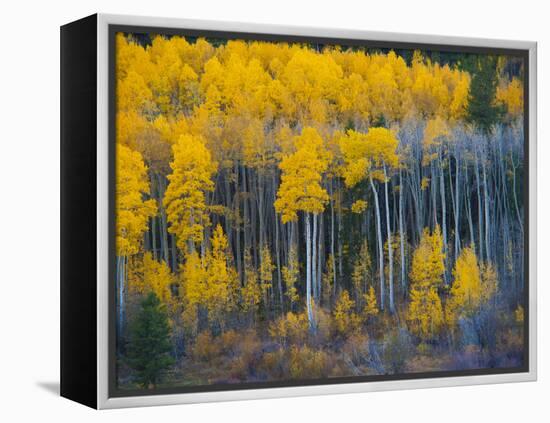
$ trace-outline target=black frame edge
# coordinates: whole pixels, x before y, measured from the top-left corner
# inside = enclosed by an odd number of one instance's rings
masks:
[[[60,208],[60,317],[60,392],[61,396],[93,408],[97,407],[97,235],[97,31],[97,13],[60,27],[60,101],[60,145],[61,155],[60,178],[61,199]]]

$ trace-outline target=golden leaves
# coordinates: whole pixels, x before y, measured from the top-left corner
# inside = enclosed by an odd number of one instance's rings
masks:
[[[209,151],[201,138],[189,135],[181,135],[178,141],[173,147],[174,160],[171,164],[172,172],[168,177],[170,182],[166,191],[163,202],[166,208],[168,220],[171,224],[168,230],[177,236],[178,247],[182,250],[186,250],[189,242],[193,243],[202,241],[204,227],[210,223],[206,201],[206,192],[214,190],[214,184],[211,178],[217,167],[213,161]]]
[[[117,144],[116,163],[116,233],[116,244],[117,256],[129,256],[138,252],[142,241],[143,233],[147,230],[148,218],[156,214],[157,208],[154,200],[143,200],[143,195],[149,193],[149,183],[147,177],[147,170],[140,154],[123,145]]]
[[[366,134],[352,130],[348,130],[346,134],[340,137],[339,144],[344,160],[344,165],[342,171],[346,186],[351,187],[369,177],[385,182],[384,174],[380,171],[385,166],[392,168],[398,166],[398,159],[397,151],[398,141],[392,131],[388,129],[379,127],[372,127]]]
[[[321,185],[322,176],[327,171],[332,155],[326,148],[320,134],[313,128],[305,127],[300,136],[294,137],[295,152],[289,155],[284,156],[279,166],[282,171],[281,182],[274,205],[278,213],[281,213],[283,222],[296,221],[299,210],[310,213],[321,213],[329,199],[328,193]]]

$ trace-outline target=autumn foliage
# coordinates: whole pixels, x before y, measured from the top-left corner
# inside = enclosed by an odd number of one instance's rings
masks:
[[[523,69],[513,57],[438,52],[378,49],[302,43],[268,42],[118,33],[116,39],[116,175],[115,197],[117,353],[121,361],[118,380],[122,387],[148,387],[316,378],[465,368],[472,356],[484,366],[508,366],[522,362],[520,343],[524,318],[523,289]],[[144,325],[151,319],[156,321],[157,358],[145,355]],[[143,370],[144,358],[157,363],[154,373]]]

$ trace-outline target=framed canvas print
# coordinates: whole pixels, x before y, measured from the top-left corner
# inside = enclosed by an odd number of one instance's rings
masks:
[[[536,43],[108,15],[97,14],[61,27],[61,395],[92,407],[105,408],[536,380]]]

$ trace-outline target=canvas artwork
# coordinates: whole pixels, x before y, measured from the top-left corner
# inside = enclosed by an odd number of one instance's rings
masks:
[[[374,381],[526,371],[527,362],[527,227],[526,70],[526,55],[480,49],[442,49],[283,37],[119,31],[115,34],[114,53],[114,245],[111,284],[114,335],[112,345],[114,393],[125,395]]]

